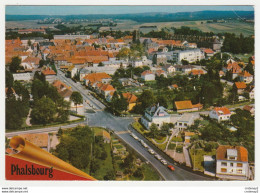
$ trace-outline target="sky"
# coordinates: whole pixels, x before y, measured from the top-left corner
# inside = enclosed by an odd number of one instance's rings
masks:
[[[208,10],[214,10],[225,11],[229,10],[240,11],[254,11],[253,6],[6,6],[6,14],[9,15],[67,15],[90,14],[118,14],[135,13],[158,12],[166,12],[170,13],[183,12],[188,12]]]

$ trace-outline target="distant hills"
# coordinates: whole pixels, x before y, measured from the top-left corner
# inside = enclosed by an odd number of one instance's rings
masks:
[[[139,22],[162,22],[183,21],[208,20],[231,19],[235,19],[240,18],[238,19],[254,20],[254,11],[200,11],[196,12],[189,12],[167,13],[148,13],[126,14],[97,14],[75,15],[6,15],[6,21],[11,21],[34,20],[41,20],[49,17],[65,19],[65,20],[76,19],[105,19],[109,18],[113,19],[132,20]]]

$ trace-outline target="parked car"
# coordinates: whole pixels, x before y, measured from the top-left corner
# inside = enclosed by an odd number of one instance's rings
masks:
[[[132,133],[130,134],[134,139],[139,140],[139,138],[134,134]]]
[[[159,160],[163,159],[161,157],[161,155],[160,157],[157,153],[155,156],[155,158],[157,158]]]
[[[162,164],[167,165],[167,163],[163,158],[161,161]]]
[[[148,151],[150,154],[154,154],[155,153],[152,149],[148,149]]]
[[[141,139],[141,144],[146,148],[148,148],[148,145],[142,140]]]
[[[172,171],[174,171],[176,169],[171,165],[166,166]]]

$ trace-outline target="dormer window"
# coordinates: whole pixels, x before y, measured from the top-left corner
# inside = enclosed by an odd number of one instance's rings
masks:
[[[237,150],[235,149],[227,149],[227,159],[230,160],[237,160]]]

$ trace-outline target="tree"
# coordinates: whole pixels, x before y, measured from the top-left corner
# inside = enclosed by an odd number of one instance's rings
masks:
[[[71,100],[73,101],[76,106],[76,114],[77,112],[77,106],[78,104],[82,104],[83,102],[83,98],[81,94],[79,92],[75,91],[74,91],[71,96],[70,99]]]
[[[51,99],[44,96],[45,97],[43,97],[35,102],[34,107],[31,112],[31,119],[32,123],[39,124],[44,124],[44,125],[52,122],[55,120],[55,116],[57,111],[56,112],[56,107],[54,102]]]
[[[162,106],[166,108],[167,110],[168,106],[168,105],[166,97],[163,95],[161,95],[157,97],[157,103],[161,105],[159,106]]]
[[[125,47],[121,49],[117,55],[117,58],[120,59],[129,59],[131,52],[131,50],[129,48]]]
[[[9,68],[12,73],[16,73],[18,69],[19,70],[23,68],[20,66],[21,62],[21,58],[17,56],[15,56],[14,58],[13,56],[11,63],[10,62],[10,67]]]
[[[12,94],[12,97],[10,97],[6,98],[5,108],[6,110],[6,129],[9,130],[13,130],[20,129],[23,123],[23,118],[27,116],[28,114],[29,109],[28,104],[23,103],[21,100],[16,100],[14,96]]]
[[[7,69],[5,72],[5,83],[6,85],[5,86],[9,88],[11,88],[13,85],[14,80],[13,77],[12,73],[10,73]]]
[[[30,39],[29,39],[27,43],[29,47],[30,47],[32,43]]]
[[[39,67],[43,67],[44,66],[46,62],[42,59],[39,61]]]
[[[150,132],[147,134],[152,138],[153,138],[157,137],[159,133],[158,126],[156,124],[152,123],[150,127]]]
[[[184,60],[181,60],[182,65],[189,65],[189,62],[188,61],[183,59]]]
[[[114,170],[109,170],[111,171],[107,171],[106,175],[104,176],[104,180],[115,180],[116,178]]]
[[[133,176],[139,178],[143,178],[144,175],[143,174],[142,168],[137,168],[135,172],[134,171]]]
[[[61,135],[62,137],[63,131],[60,127],[57,134],[57,135],[60,139]]]
[[[101,62],[97,65],[100,67],[104,66],[105,65]]]
[[[155,103],[155,98],[153,92],[150,90],[145,90],[138,99],[139,102],[141,102],[142,111],[143,111],[147,108]]]

